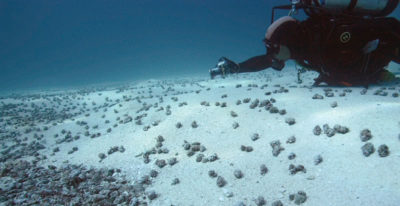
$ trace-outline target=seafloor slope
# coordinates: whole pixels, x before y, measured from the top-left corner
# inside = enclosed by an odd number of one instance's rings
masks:
[[[118,86],[109,86],[63,91],[41,92],[19,95],[9,95],[0,99],[0,130],[1,140],[0,201],[5,205],[41,204],[102,205],[276,205],[399,205],[400,198],[400,83],[396,82],[384,85],[372,85],[367,89],[360,87],[311,87],[315,74],[310,72],[302,74],[302,84],[296,83],[297,77],[295,70],[286,69],[281,73],[270,70],[253,74],[234,75],[228,78],[213,80],[200,77],[144,81]]]

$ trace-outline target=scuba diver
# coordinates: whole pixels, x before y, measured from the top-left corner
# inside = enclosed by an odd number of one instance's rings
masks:
[[[384,68],[392,61],[400,64],[400,23],[396,18],[385,17],[397,7],[399,0],[381,0],[379,4],[375,1],[359,0],[325,1],[319,0],[291,0],[292,4],[274,7],[272,13],[272,21],[265,35],[264,43],[266,47],[266,54],[253,57],[241,63],[237,63],[225,57],[220,58],[215,68],[210,69],[209,73],[212,79],[219,74],[223,76],[234,73],[257,72],[270,67],[279,71],[283,69],[287,60],[292,59],[304,69],[318,72],[319,76],[315,79],[314,86],[324,83],[331,85],[353,86],[358,85],[365,86],[383,81],[393,80],[395,76]],[[274,9],[290,9],[289,15],[273,21]],[[290,16],[298,11],[296,9],[303,9],[308,16],[307,20],[299,21]]]

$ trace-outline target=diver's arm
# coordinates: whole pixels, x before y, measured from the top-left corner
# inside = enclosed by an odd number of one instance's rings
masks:
[[[391,17],[387,17],[385,18],[380,18],[373,20],[374,28],[379,34],[380,35],[382,35],[384,39],[392,43],[398,43],[398,42],[400,38],[400,21],[395,18]]]
[[[385,47],[389,48],[387,54],[389,56],[391,56],[392,60],[393,61],[399,64],[400,64],[400,22],[396,18],[390,17],[386,17],[388,18],[381,18],[374,20],[373,20],[375,31],[377,31],[378,35],[378,37],[383,45],[388,45]]]
[[[215,67],[209,70],[210,75],[212,80],[215,76],[222,75],[223,78],[226,75],[234,73],[257,72],[268,68],[271,67],[277,70],[281,70],[284,66],[284,62],[282,61],[277,61],[273,60],[270,56],[266,55],[259,55],[261,56],[256,56],[249,59],[243,62],[238,64],[229,59],[225,57],[220,57],[219,61]]]
[[[249,59],[241,63],[239,63],[239,73],[250,72],[257,72],[268,68],[271,67],[277,70],[281,70],[284,66],[284,64],[283,62],[279,62],[273,61],[271,57],[265,54],[265,55],[256,56]]]
[[[239,63],[239,73],[250,72],[257,72],[265,69],[271,66],[273,60],[266,55],[259,55],[261,56],[256,56],[249,59],[243,62]]]
[[[392,61],[397,62],[395,63],[400,64],[400,21],[396,19],[391,17],[392,18],[388,18],[387,22],[390,33],[387,35],[390,40],[388,41],[393,45],[394,51],[395,52],[391,52],[392,54]]]

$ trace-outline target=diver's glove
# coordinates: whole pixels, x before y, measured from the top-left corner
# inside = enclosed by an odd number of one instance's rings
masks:
[[[217,65],[213,68],[209,70],[210,75],[211,79],[218,75],[222,75],[222,77],[226,77],[224,76],[226,75],[239,72],[239,65],[231,60],[225,57],[221,57],[218,61]]]
[[[271,68],[276,69],[274,70],[280,71],[284,68],[285,64],[285,63],[284,61],[274,60],[273,60],[271,64]]]

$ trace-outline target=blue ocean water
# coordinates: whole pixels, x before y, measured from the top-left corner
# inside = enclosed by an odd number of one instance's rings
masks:
[[[215,0],[170,0],[166,1],[158,0],[121,0],[117,1],[101,0],[59,0],[55,1],[43,0],[1,0],[0,5],[0,90],[11,91],[25,89],[77,86],[99,83],[163,77],[167,76],[207,74],[209,68],[213,66],[220,56],[226,56],[237,61],[242,61],[249,57],[264,53],[265,49],[261,41],[270,22],[272,6],[289,3],[289,1],[275,0]],[[400,11],[398,7],[392,16],[400,17]],[[286,12],[277,12],[278,16],[285,15]],[[297,17],[304,18],[304,14]]]

